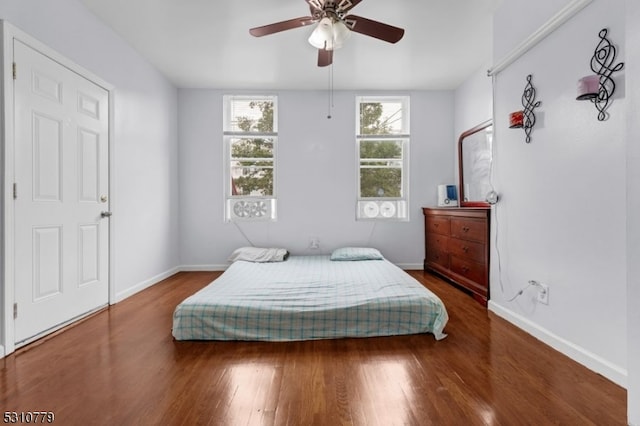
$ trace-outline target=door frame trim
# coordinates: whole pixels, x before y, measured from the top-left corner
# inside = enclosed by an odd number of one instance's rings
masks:
[[[0,86],[0,100],[1,106],[0,133],[2,140],[0,147],[0,161],[4,166],[4,173],[0,178],[4,192],[0,202],[4,220],[0,224],[0,234],[5,242],[0,248],[0,269],[1,273],[0,298],[2,300],[0,322],[0,359],[15,351],[15,342],[13,306],[15,300],[14,281],[15,276],[13,187],[14,177],[14,96],[13,73],[13,40],[16,39],[106,90],[108,94],[109,104],[108,112],[109,178],[109,204],[111,212],[115,210],[114,123],[114,86],[59,53],[45,44],[4,20],[0,20],[0,29],[2,36],[2,42],[0,46],[3,76]],[[116,220],[111,216],[109,230],[109,301],[109,305],[116,302],[113,280],[115,271],[114,258],[114,232]]]

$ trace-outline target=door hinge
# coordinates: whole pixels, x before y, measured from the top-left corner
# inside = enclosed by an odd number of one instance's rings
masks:
[[[13,183],[13,198],[14,200],[17,199],[17,183]]]
[[[15,303],[13,305],[13,318],[16,319],[17,319],[18,315],[18,305],[19,304]]]
[[[13,61],[12,67],[13,79],[16,80],[17,78],[17,64],[14,62]]]

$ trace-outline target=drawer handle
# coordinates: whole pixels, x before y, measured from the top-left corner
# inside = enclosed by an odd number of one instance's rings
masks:
[[[465,274],[469,272],[469,268],[465,266],[465,267],[462,268],[463,273],[465,273]]]
[[[439,226],[439,225],[440,224],[436,223],[432,225],[436,228],[440,227]]]
[[[465,226],[465,227],[462,228],[463,232],[465,232],[465,233],[469,231],[470,229],[470,228]]]
[[[468,253],[469,249],[470,248],[466,246],[462,248],[463,252]]]

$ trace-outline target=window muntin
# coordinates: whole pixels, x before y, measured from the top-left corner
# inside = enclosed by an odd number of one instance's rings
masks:
[[[357,97],[357,115],[356,135],[358,166],[358,190],[357,219],[408,220],[407,208],[408,186],[409,109],[409,97]]]
[[[225,216],[226,220],[276,220],[276,159],[277,137],[277,98],[273,96],[225,96],[224,132],[225,148],[225,191],[226,203]]]

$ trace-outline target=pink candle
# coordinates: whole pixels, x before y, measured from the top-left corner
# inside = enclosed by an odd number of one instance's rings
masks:
[[[519,128],[523,127],[523,112],[522,110],[511,113],[509,116],[509,127],[512,128]]]
[[[577,90],[577,100],[585,100],[592,99],[598,96],[599,89],[600,85],[600,79],[598,75],[590,75],[582,78],[578,81]]]

